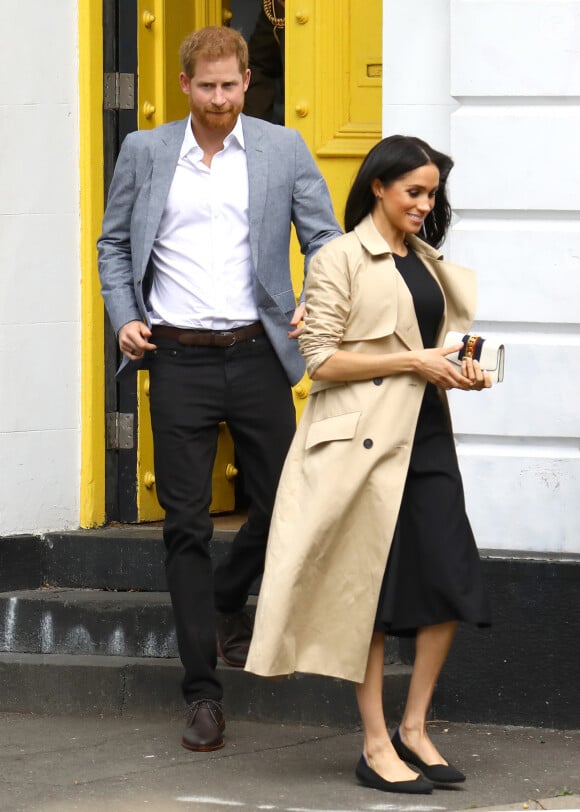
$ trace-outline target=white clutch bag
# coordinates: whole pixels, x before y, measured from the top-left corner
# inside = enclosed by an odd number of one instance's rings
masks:
[[[461,368],[463,358],[471,358],[478,361],[483,369],[488,372],[493,383],[503,382],[504,372],[505,350],[503,343],[494,342],[474,334],[463,334],[459,332],[451,331],[446,334],[443,347],[463,342],[463,348],[459,351],[446,356],[447,360]]]

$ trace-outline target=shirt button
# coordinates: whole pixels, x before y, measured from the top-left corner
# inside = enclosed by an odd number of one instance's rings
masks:
[[[372,439],[368,438],[366,438],[363,442],[363,446],[367,449],[369,449],[373,447],[373,443]]]
[[[381,377],[376,377],[373,379],[373,383],[377,386],[381,385],[383,381],[383,378]]]

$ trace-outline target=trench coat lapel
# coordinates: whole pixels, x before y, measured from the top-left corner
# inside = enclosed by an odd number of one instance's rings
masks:
[[[410,245],[416,252],[441,288],[443,293],[445,303],[444,314],[436,343],[440,347],[446,334],[449,330],[468,332],[475,318],[477,301],[476,276],[473,270],[443,260],[443,256],[440,252],[418,238],[411,236],[408,240]]]
[[[388,243],[378,231],[369,213],[354,230],[364,248],[374,257],[383,256],[385,261],[379,265],[373,265],[373,272],[378,275],[376,280],[369,280],[372,287],[376,290],[378,296],[385,285],[386,280],[388,290],[399,304],[395,333],[398,337],[409,350],[418,350],[424,348],[415,312],[412,296],[402,277],[398,272],[394,261],[392,251]]]

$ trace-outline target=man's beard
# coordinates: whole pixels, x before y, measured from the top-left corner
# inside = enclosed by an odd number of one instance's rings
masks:
[[[192,110],[192,114],[195,120],[202,126],[208,129],[231,131],[235,125],[237,119],[242,110],[242,105],[231,105],[226,109],[214,110],[203,108],[199,108]]]

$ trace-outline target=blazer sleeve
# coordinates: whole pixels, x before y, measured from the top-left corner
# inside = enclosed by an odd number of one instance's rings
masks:
[[[342,230],[335,216],[328,188],[311,154],[302,137],[297,131],[293,131],[295,138],[295,177],[292,195],[292,218],[301,250],[305,257],[304,266],[304,276],[306,276],[312,258],[324,244],[342,234]],[[303,294],[300,299],[305,299]]]
[[[131,133],[124,139],[117,161],[109,192],[108,199],[103,221],[102,232],[97,242],[99,271],[101,283],[101,290],[110,319],[116,334],[125,323],[134,320],[142,320],[134,289],[134,280],[131,245],[131,223],[136,196],[136,162],[135,133]]]

